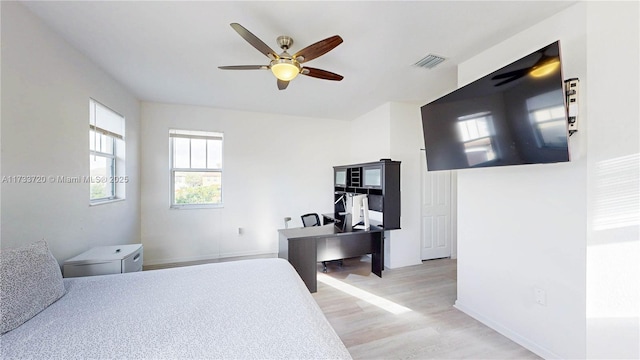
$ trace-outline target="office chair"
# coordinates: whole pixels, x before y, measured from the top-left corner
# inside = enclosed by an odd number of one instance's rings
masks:
[[[314,213],[307,213],[309,214],[302,215],[301,218],[304,227],[319,226],[320,226],[320,220],[318,214]]]
[[[318,214],[314,213],[309,213],[301,216],[301,219],[304,227],[319,226],[320,226],[320,220]],[[327,271],[327,262],[329,261],[322,261],[323,268],[323,272],[326,273]],[[342,268],[343,263],[342,259],[337,260]]]

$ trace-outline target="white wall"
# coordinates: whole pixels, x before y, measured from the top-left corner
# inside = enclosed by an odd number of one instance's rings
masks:
[[[277,229],[284,228],[284,217],[291,217],[290,227],[302,227],[300,215],[310,212],[329,213],[333,211],[333,166],[348,162],[348,135],[344,130],[348,123],[336,120],[303,118],[271,114],[234,111],[195,106],[142,103],[142,161],[143,165],[142,200],[142,241],[145,248],[145,264],[185,261],[225,257],[277,253]],[[170,165],[168,132],[170,128],[193,130],[215,131],[224,132],[223,167],[223,208],[182,210],[170,209]],[[243,234],[238,234],[238,228],[244,228]]]
[[[390,157],[401,162],[401,229],[390,231],[387,243],[389,250],[385,260],[388,260],[388,267],[393,268],[421,264],[421,203],[420,199],[421,189],[421,169],[422,153],[420,149],[424,147],[421,122],[420,107],[414,104],[398,103],[390,103],[390,124],[389,135],[391,144]]]
[[[585,2],[577,4],[484,52],[461,65],[459,71],[459,81],[462,85],[553,41],[560,39],[565,78],[578,77],[580,81],[580,130],[570,138],[572,161],[566,164],[538,165],[460,171],[458,175],[458,240],[458,294],[457,307],[546,358],[638,358],[638,229],[637,225],[638,169],[638,3]],[[603,177],[627,181],[624,191],[631,204],[624,225],[605,230],[596,229],[599,211],[597,204],[603,197],[597,185]],[[602,166],[621,160],[624,167],[617,175],[602,174]],[[535,287],[546,290],[547,306],[537,305],[534,300]],[[611,207],[617,211],[625,208],[619,203]],[[612,200],[607,193],[605,201]],[[620,183],[612,188],[621,189]]]
[[[592,358],[621,358],[640,359],[640,230],[640,111],[639,107],[640,53],[640,6],[638,2],[613,3],[609,2],[589,2],[587,8],[587,61],[588,85],[585,99],[588,113],[587,132],[588,139],[587,188],[588,219],[587,226],[587,302],[586,306],[587,326],[587,357]]]
[[[455,89],[456,68],[452,66],[436,74],[419,74],[425,78],[425,87],[428,87],[430,94],[422,103],[417,104],[393,102],[386,103],[351,121],[351,137],[367,139],[366,144],[352,143],[349,163],[359,163],[377,161],[382,158],[390,158],[396,161],[401,161],[401,229],[385,232],[385,267],[392,268],[421,264],[421,219],[421,173],[424,159],[424,144],[420,110],[421,106]]]
[[[458,171],[458,296],[456,306],[545,358],[585,358],[585,332],[586,200],[586,163],[584,147],[587,134],[586,126],[582,126],[579,132],[570,138],[571,162],[567,163],[476,169]],[[579,77],[583,90],[592,85],[587,77],[585,56],[586,5],[578,4],[489,49],[459,66],[459,86],[463,85],[557,40],[561,42],[564,78]],[[534,288],[545,290],[547,306],[537,305],[534,296]],[[580,102],[583,125],[588,122],[585,103]]]
[[[1,159],[3,176],[31,175],[46,176],[89,176],[89,97],[93,98],[126,116],[126,174],[131,179],[126,189],[126,201],[89,207],[89,184],[52,183],[38,184],[2,184],[1,222],[2,248],[13,248],[46,238],[55,257],[61,262],[94,246],[140,242],[139,159],[139,102],[123,87],[49,29],[18,2],[3,2],[1,23],[2,57]]]
[[[390,103],[386,103],[351,121],[350,126],[350,134],[351,138],[350,149],[350,159],[347,164],[353,164],[377,161],[382,158],[389,158],[391,150],[390,127],[391,129],[390,119],[391,107]],[[366,139],[366,141],[359,141],[362,139]]]

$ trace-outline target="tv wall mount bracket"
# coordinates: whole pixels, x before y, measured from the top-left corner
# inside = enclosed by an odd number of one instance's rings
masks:
[[[578,106],[579,84],[579,78],[571,78],[564,81],[565,86],[566,104],[567,108],[568,124],[568,128],[569,136],[573,135],[574,133],[578,131]]]

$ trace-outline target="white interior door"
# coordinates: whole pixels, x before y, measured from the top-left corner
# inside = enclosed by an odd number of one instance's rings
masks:
[[[452,238],[453,234],[452,213],[452,190],[451,171],[426,172],[426,161],[423,154],[422,169],[422,197],[421,204],[422,242],[421,254],[422,260],[450,257],[452,256]]]

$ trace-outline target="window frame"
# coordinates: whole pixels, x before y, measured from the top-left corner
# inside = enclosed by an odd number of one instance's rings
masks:
[[[125,200],[126,196],[126,184],[128,180],[125,169],[126,162],[125,157],[126,144],[124,135],[125,131],[126,120],[124,116],[101,103],[93,98],[89,98],[89,106],[90,110],[89,123],[89,162],[92,157],[99,157],[111,159],[110,174],[106,174],[105,179],[98,179],[93,177],[89,167],[89,206],[105,204],[113,202]],[[96,182],[103,182],[111,185],[111,195],[106,197],[91,199],[91,185]],[[111,147],[112,153],[104,152],[101,144],[99,152],[97,141],[99,137],[101,142],[103,136],[112,141]],[[106,111],[107,116],[98,117],[98,108],[102,111]],[[92,150],[91,143],[92,136],[94,138]]]
[[[224,203],[223,170],[224,154],[224,133],[219,131],[205,131],[177,129],[169,129],[169,136],[170,168],[170,209],[207,209],[224,208]],[[196,203],[184,204],[177,204],[175,196],[176,191],[175,186],[176,173],[191,172],[219,174],[220,180],[220,201],[216,203],[194,204]],[[175,141],[173,141],[178,138],[189,139],[189,167],[175,167],[176,156]],[[192,145],[191,140],[200,139],[205,140],[205,167],[192,167],[191,164],[193,160],[192,155]],[[220,167],[208,167],[209,161],[208,140],[220,141]]]
[[[105,175],[109,178],[116,178],[116,154],[115,156],[116,148],[116,138],[110,135],[100,131],[95,128],[96,127],[91,126],[90,131],[90,137],[92,132],[97,133],[95,134],[105,135],[112,144],[111,145],[112,153],[108,153],[90,149],[90,157],[94,157],[94,159],[98,157],[110,159],[110,172]],[[101,203],[107,201],[115,200],[117,198],[116,194],[116,190],[115,181],[112,181],[110,188],[110,196],[99,198],[91,198],[91,190],[90,193],[90,202],[95,203]],[[95,179],[91,175],[91,168],[90,171],[91,182],[98,181]],[[94,141],[94,149],[97,147]]]

